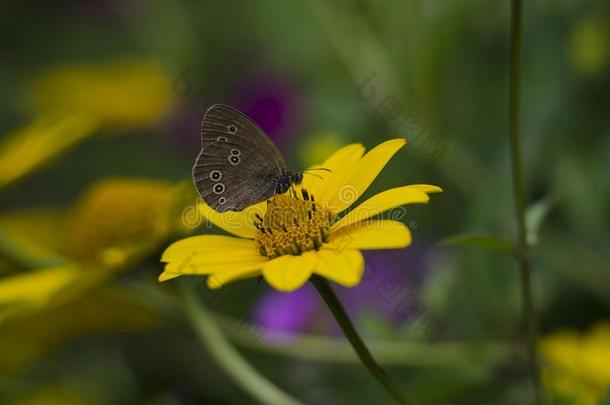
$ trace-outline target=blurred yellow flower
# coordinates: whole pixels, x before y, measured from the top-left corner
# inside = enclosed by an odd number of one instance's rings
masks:
[[[364,146],[353,144],[339,149],[320,166],[331,171],[317,171],[321,177],[306,176],[299,194],[294,190],[238,212],[219,213],[201,203],[202,214],[219,227],[237,236],[202,235],[180,240],[167,248],[161,259],[166,265],[159,281],[163,281],[187,274],[208,275],[207,284],[210,288],[218,288],[227,283],[242,278],[262,275],[271,286],[281,291],[292,291],[300,287],[315,273],[345,286],[354,286],[359,283],[364,269],[364,261],[361,250],[399,248],[409,246],[411,242],[410,230],[401,222],[371,218],[388,210],[405,204],[429,202],[428,193],[441,192],[440,187],[429,185],[414,185],[395,188],[375,195],[341,217],[344,212],[361,196],[391,158],[407,142],[402,139],[394,139],[380,144],[363,156]]]
[[[307,138],[303,144],[298,149],[299,158],[303,164],[307,167],[322,161],[345,143],[343,138],[333,132],[325,132],[319,133]]]
[[[104,292],[104,283],[120,270],[128,269],[156,249],[171,233],[182,231],[180,204],[184,203],[184,185],[153,179],[116,178],[102,180],[92,185],[63,217],[54,213],[34,212],[12,212],[0,218],[0,246],[3,257],[9,252],[23,271],[8,273],[0,279],[0,373],[20,370],[49,349],[71,337],[92,331],[129,330],[148,327],[159,322],[125,296]]]
[[[179,225],[171,214],[178,196],[176,185],[164,181],[148,179],[132,179],[118,178],[102,180],[89,188],[75,206],[70,214],[70,236],[68,242],[73,256],[82,261],[94,261],[112,266],[123,263],[133,252],[145,250],[157,244]]]
[[[0,216],[0,240],[3,256],[12,253],[14,262],[32,270],[8,275],[0,279],[0,324],[6,318],[38,310],[43,307],[67,300],[108,278],[117,270],[127,268],[155,249],[173,232],[181,232],[180,211],[182,185],[152,179],[120,178],[103,180],[91,186],[61,221],[53,215],[11,213],[10,219]],[[42,219],[39,225],[33,223],[34,219]]]
[[[544,382],[551,394],[559,400],[570,400],[579,405],[594,405],[599,403],[607,394],[610,387],[610,322],[599,323],[586,333],[580,334],[574,331],[562,331],[546,337],[542,341],[540,347],[544,361],[543,376]]]
[[[593,74],[606,68],[610,57],[610,32],[606,21],[593,17],[586,17],[578,23],[571,33],[569,38],[568,47],[568,56],[573,66],[583,73],[588,74]]]
[[[35,121],[31,124],[8,135],[0,144],[0,187],[5,186],[19,179],[48,162],[92,133],[97,129],[98,124],[95,119],[81,115],[71,115],[66,117],[46,116]]]
[[[54,112],[64,114],[84,114],[96,119],[106,125],[124,128],[143,127],[151,127],[166,118],[173,109],[176,98],[172,90],[170,77],[153,62],[145,60],[120,60],[95,64],[84,64],[54,68],[45,72],[31,84],[26,95],[27,107],[37,112]]]

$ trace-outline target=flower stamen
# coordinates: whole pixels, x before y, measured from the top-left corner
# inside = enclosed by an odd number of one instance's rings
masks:
[[[257,214],[254,224],[258,231],[255,239],[262,255],[272,258],[287,254],[294,255],[299,255],[306,251],[317,250],[327,241],[330,233],[330,228],[334,220],[334,216],[315,202],[314,196],[308,193],[305,189],[301,189],[301,197],[292,189],[289,193],[276,196],[267,201],[267,210],[263,218]]]

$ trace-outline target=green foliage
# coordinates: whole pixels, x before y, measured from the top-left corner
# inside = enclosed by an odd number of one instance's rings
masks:
[[[474,233],[465,233],[456,235],[442,239],[439,243],[440,246],[476,247],[501,253],[506,254],[511,254],[514,250],[514,243],[507,239],[483,233]]]

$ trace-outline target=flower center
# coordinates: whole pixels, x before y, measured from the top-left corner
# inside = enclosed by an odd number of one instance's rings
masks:
[[[257,219],[254,223],[258,230],[256,240],[262,255],[273,258],[283,255],[298,255],[304,252],[320,248],[328,239],[330,228],[334,220],[334,215],[315,202],[314,195],[309,195],[305,188],[301,190],[302,199],[295,191],[291,189],[289,193],[278,195],[269,200],[266,213],[263,218],[257,215]]]

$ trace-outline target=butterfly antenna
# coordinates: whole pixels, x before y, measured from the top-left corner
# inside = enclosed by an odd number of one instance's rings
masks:
[[[329,172],[333,173],[332,172],[332,170],[327,168],[308,168],[310,169],[306,169],[303,171],[308,171],[321,170]]]
[[[314,176],[322,180],[324,179],[319,175],[311,173],[303,172],[303,174],[305,174],[309,175]]]

